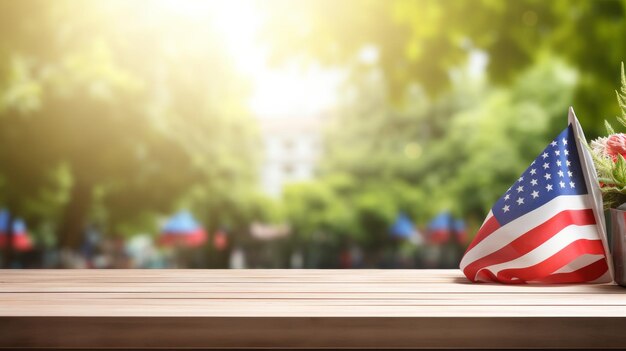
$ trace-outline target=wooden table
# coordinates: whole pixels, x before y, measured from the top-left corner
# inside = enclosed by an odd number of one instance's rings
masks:
[[[563,347],[593,348],[626,347],[626,289],[611,285],[516,286],[471,284],[456,270],[93,270],[0,270],[0,347],[127,348],[237,348],[254,347],[323,348],[327,347],[388,348],[450,348]]]

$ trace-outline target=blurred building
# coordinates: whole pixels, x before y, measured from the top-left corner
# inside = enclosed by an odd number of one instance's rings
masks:
[[[306,181],[313,179],[316,175],[317,165],[322,149],[322,132],[321,128],[324,117],[320,115],[301,117],[259,118],[264,150],[264,157],[261,172],[261,185],[263,190],[271,196],[279,197],[284,185],[290,182]]]

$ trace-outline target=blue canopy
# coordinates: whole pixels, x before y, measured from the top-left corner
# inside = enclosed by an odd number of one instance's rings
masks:
[[[9,212],[3,208],[0,212],[0,233],[4,233],[8,232],[9,226]],[[21,219],[18,218],[13,220],[13,233],[17,234],[26,232],[26,227],[25,222]]]
[[[454,221],[450,212],[445,211],[440,213],[431,220],[428,227],[428,231],[446,231],[451,230],[453,225],[454,225]]]
[[[192,214],[188,211],[184,210],[177,213],[171,217],[166,223],[162,229],[162,232],[167,233],[185,233],[194,232],[201,228],[199,224],[194,218]]]
[[[415,231],[413,222],[406,215],[401,213],[397,216],[396,220],[393,224],[390,229],[390,233],[394,236],[402,238],[410,238]]]
[[[465,221],[461,219],[455,219],[453,225],[453,230],[458,233],[460,233],[466,231],[467,228],[466,227]]]

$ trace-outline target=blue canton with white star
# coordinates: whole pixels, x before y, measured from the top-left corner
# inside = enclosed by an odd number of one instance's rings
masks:
[[[576,145],[574,133],[571,124],[555,138],[533,162],[521,176],[496,203],[492,209],[493,214],[501,225],[505,224],[534,210],[560,195],[580,195],[587,194],[587,191]]]

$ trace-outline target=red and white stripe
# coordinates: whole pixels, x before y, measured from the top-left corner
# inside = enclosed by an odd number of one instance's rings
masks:
[[[501,227],[491,211],[463,257],[460,266],[467,278],[473,281],[512,283],[536,282],[541,283],[564,283],[610,281],[605,251],[593,211],[589,205],[589,195],[558,196],[557,198]]]

